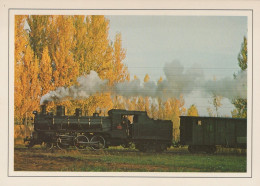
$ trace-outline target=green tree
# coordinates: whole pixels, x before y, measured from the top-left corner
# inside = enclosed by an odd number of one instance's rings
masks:
[[[247,99],[239,98],[238,99],[234,99],[233,98],[232,103],[235,107],[235,109],[231,112],[232,116],[232,117],[245,118],[247,117]],[[242,72],[247,70],[247,39],[248,38],[244,37],[239,54],[238,55],[238,64],[241,69],[241,73]],[[235,73],[234,76],[235,80],[237,77],[237,76]]]
[[[245,36],[243,39],[243,43],[241,45],[241,49],[239,54],[238,55],[238,62],[239,66],[241,69],[243,71],[247,69],[247,39]]]

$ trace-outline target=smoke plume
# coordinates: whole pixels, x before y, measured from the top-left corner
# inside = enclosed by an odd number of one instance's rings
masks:
[[[139,79],[117,83],[109,87],[108,80],[102,80],[95,71],[91,71],[87,76],[80,76],[77,80],[77,85],[69,87],[60,87],[53,91],[51,91],[42,97],[40,103],[44,104],[50,101],[61,101],[67,99],[84,99],[97,93],[110,92],[112,96],[120,95],[127,97],[141,96],[146,97],[166,99],[170,97],[179,97],[181,94],[186,95],[190,94],[192,91],[197,90],[208,93],[217,95],[231,99],[238,98],[246,98],[247,76],[246,71],[238,73],[235,79],[232,76],[219,80],[206,81],[204,77],[202,68],[197,65],[193,65],[191,68],[185,69],[178,60],[171,63],[167,63],[163,69],[165,77],[162,81],[157,83],[153,81],[150,81],[142,83]]]
[[[89,75],[85,76],[81,76],[77,79],[78,85],[74,85],[70,87],[58,87],[55,91],[51,91],[44,95],[41,99],[40,104],[44,104],[50,101],[60,101],[68,99],[83,99],[87,98],[92,95],[93,95],[98,92],[102,92],[106,91],[106,87],[108,80],[101,80],[98,75],[95,71],[91,71]]]
[[[211,93],[215,95],[221,96],[230,99],[234,99],[239,98],[246,99],[247,97],[247,71],[240,71],[236,76],[236,78],[231,77],[227,77],[219,80],[213,80],[205,82],[203,89],[206,92]]]
[[[114,93],[120,95],[128,97],[135,96],[146,96],[154,98],[158,97],[166,99],[170,97],[177,97],[183,94],[188,94],[193,91],[196,86],[199,79],[203,77],[203,73],[201,68],[194,68],[192,67],[186,70],[184,68],[178,61],[174,61],[171,63],[167,63],[163,69],[166,78],[162,82],[156,83],[152,81],[144,82],[142,85],[139,79],[135,80],[129,82],[117,83],[114,89]]]

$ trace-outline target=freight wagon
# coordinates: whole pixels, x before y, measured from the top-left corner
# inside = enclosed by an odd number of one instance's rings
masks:
[[[228,147],[237,148],[247,148],[247,120],[240,118],[229,118],[207,117],[200,117],[184,116],[180,116],[180,145],[188,145],[188,150],[193,153],[200,151],[204,151],[208,153],[214,153],[216,150],[216,146]]]

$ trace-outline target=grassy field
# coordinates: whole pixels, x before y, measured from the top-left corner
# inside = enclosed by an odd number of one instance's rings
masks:
[[[64,151],[57,150],[47,151],[40,148],[27,149],[23,148],[15,148],[14,155],[14,171],[74,171],[81,172],[79,171],[96,172],[246,172],[246,152],[237,150],[219,150],[215,155],[210,155],[202,153],[200,154],[189,154],[186,148],[172,148],[168,151],[164,153],[142,153],[133,149],[113,148],[98,151],[88,150],[84,150],[80,151],[72,149]]]

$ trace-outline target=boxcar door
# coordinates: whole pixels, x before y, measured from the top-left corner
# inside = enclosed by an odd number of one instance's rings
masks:
[[[207,145],[214,145],[215,143],[215,121],[210,118],[206,119],[205,120],[204,135],[204,144]]]
[[[226,145],[229,146],[233,146],[235,143],[235,121],[233,120],[226,120],[226,125],[225,130],[226,128],[225,137]]]

